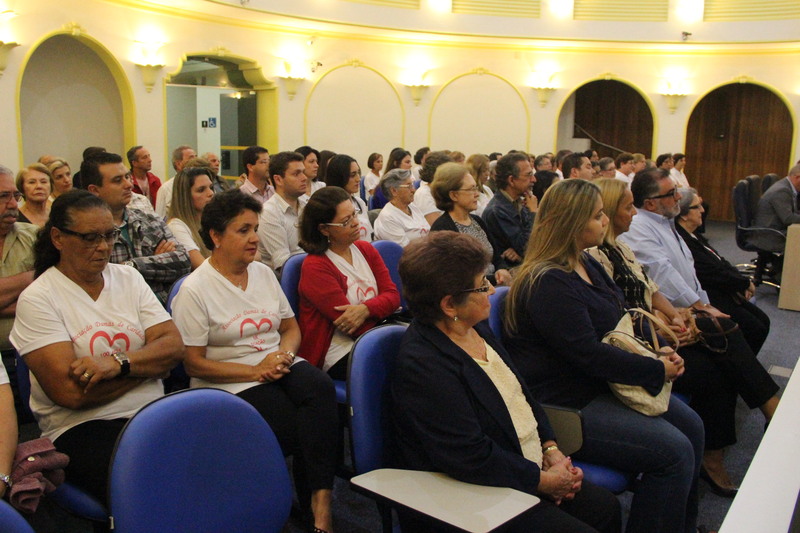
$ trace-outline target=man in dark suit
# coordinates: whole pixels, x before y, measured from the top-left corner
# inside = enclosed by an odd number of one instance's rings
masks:
[[[800,205],[798,205],[798,191],[800,191],[800,164],[796,164],[789,172],[788,176],[772,185],[763,195],[758,204],[753,224],[756,227],[769,227],[785,233],[789,225],[800,223]],[[780,253],[784,250],[785,240],[776,235],[769,232],[756,232],[751,238],[751,243],[765,250]]]

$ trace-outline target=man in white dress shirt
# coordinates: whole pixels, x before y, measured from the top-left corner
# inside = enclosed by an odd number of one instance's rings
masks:
[[[166,218],[172,198],[172,192],[175,184],[173,175],[171,179],[163,183],[159,189],[157,195],[155,210],[159,217]],[[188,160],[196,157],[196,153],[194,149],[187,145],[181,145],[174,149],[172,153],[172,164],[175,171],[175,175],[182,170],[185,164]]]
[[[290,256],[304,252],[299,246],[299,218],[305,203],[300,199],[308,190],[308,179],[304,172],[304,158],[300,153],[287,151],[278,153],[270,159],[269,170],[276,193],[264,203],[264,208],[260,216],[258,232],[261,261],[273,269],[279,278],[281,269]]]

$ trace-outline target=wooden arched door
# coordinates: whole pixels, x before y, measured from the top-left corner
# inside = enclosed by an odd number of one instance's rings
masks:
[[[794,124],[788,108],[778,96],[764,87],[749,83],[733,83],[719,88],[706,95],[694,109],[689,121],[686,142],[687,165],[684,171],[690,182],[711,205],[710,219],[734,221],[731,199],[732,187],[741,179],[752,174],[763,175],[769,173],[776,173],[783,178],[789,169]]]
[[[574,138],[590,138],[590,147],[598,152],[599,157],[616,157],[622,151],[637,153],[650,154],[653,148],[653,116],[649,105],[637,90],[625,83],[615,80],[596,80],[579,87],[575,93],[575,127]]]

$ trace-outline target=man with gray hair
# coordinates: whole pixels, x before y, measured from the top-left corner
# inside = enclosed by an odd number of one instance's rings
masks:
[[[798,193],[800,189],[800,163],[791,168],[787,177],[774,183],[762,196],[758,203],[753,223],[754,227],[766,227],[780,231],[785,235],[789,225],[800,223],[800,197]],[[784,251],[786,240],[778,235],[770,232],[755,232],[750,239],[751,243],[764,250],[779,253]]]
[[[171,203],[174,184],[174,179],[170,179],[161,186],[158,192],[156,202],[155,209],[158,216],[165,218],[168,212]],[[194,149],[187,145],[180,145],[172,151],[172,165],[176,174],[181,171],[183,167],[188,160],[196,157],[196,153]]]
[[[633,218],[629,231],[619,235],[618,239],[629,245],[634,252],[637,259],[644,267],[648,276],[658,284],[660,292],[676,307],[690,307],[708,312],[714,316],[727,318],[729,317],[710,305],[708,296],[696,276],[692,254],[686,244],[675,229],[675,218],[680,212],[679,202],[681,196],[668,171],[660,168],[638,172],[631,183],[631,188],[637,213]]]
[[[34,257],[33,250],[38,227],[32,224],[17,222],[18,212],[18,203],[22,196],[15,186],[14,173],[8,168],[0,164],[0,348],[5,358],[13,359],[13,347],[9,342],[8,337],[14,322],[16,303],[18,296],[33,280]]]

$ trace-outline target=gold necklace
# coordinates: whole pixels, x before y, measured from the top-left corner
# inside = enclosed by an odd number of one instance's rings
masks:
[[[209,260],[209,264],[219,273],[227,280],[234,284],[239,290],[244,290],[243,285],[244,281],[238,282],[235,281],[225,274],[216,266],[211,258]],[[247,275],[247,271],[246,270],[244,276],[246,280]]]

